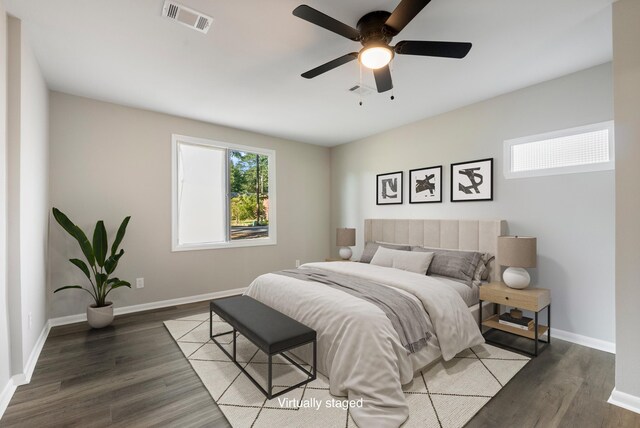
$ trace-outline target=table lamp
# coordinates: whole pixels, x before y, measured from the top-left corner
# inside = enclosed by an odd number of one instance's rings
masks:
[[[500,236],[498,239],[498,248],[497,261],[499,265],[508,267],[502,275],[504,283],[511,288],[520,289],[526,288],[530,283],[530,276],[526,268],[536,267],[537,241],[535,237],[507,236]]]
[[[347,260],[351,258],[352,254],[351,246],[355,246],[355,228],[338,228],[337,231],[336,241],[336,245],[340,247],[339,254],[343,260]]]

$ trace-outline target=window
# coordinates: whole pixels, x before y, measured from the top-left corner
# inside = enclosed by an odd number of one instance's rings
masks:
[[[275,173],[275,151],[229,144],[198,138],[172,135],[172,251],[238,247],[276,244]]]
[[[514,178],[609,170],[614,169],[614,134],[613,121],[595,124],[527,137],[504,141],[504,172],[505,178]]]

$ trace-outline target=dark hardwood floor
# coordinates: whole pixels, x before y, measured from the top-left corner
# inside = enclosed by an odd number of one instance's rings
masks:
[[[106,426],[139,427],[166,426],[193,427],[229,427],[228,423],[164,326],[163,321],[206,311],[208,306],[205,302],[115,317],[114,325],[100,330],[91,330],[86,323],[52,328],[39,359],[30,384],[18,387],[0,423],[0,427],[102,427]]]
[[[0,427],[94,427],[111,426],[134,427],[168,426],[185,427],[229,427],[228,423],[163,325],[163,321],[206,311],[206,302],[116,317],[113,327],[91,331],[85,323],[53,328],[47,340],[30,383],[18,388],[0,422]],[[551,346],[534,359],[468,423],[467,427],[640,427],[640,415],[605,403],[614,385],[614,355],[554,339]],[[509,341],[510,337],[500,336],[501,340]]]

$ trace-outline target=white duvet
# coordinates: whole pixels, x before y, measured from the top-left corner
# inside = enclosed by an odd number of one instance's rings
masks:
[[[301,268],[314,267],[373,280],[395,288],[413,297],[425,310],[425,317],[433,335],[427,346],[417,353],[407,354],[389,320],[381,309],[371,303],[325,285],[274,274],[266,274],[259,277],[251,284],[245,294],[258,300],[316,330],[318,339],[318,370],[329,378],[331,395],[348,396],[349,400],[363,399],[363,408],[351,408],[351,416],[360,427],[399,427],[406,419],[409,413],[401,386],[411,382],[416,371],[440,357],[449,360],[462,350],[484,342],[476,321],[461,297],[452,287],[439,279],[404,271],[361,263],[348,263],[328,262],[304,264]]]

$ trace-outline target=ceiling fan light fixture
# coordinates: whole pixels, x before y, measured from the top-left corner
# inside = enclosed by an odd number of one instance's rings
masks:
[[[393,51],[387,46],[376,45],[363,48],[359,54],[359,60],[362,65],[370,69],[378,69],[388,65],[393,58]]]

